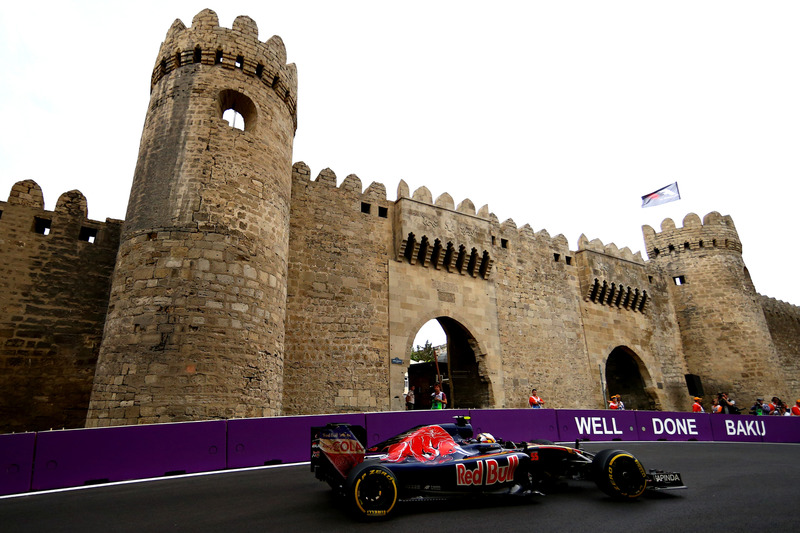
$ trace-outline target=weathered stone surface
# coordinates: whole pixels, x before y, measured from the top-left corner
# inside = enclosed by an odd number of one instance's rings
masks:
[[[453,407],[523,408],[534,386],[552,408],[603,408],[609,394],[621,393],[629,408],[686,410],[690,404],[686,374],[699,375],[708,395],[724,390],[744,403],[755,396],[795,398],[800,387],[800,308],[756,293],[741,257],[742,246],[731,218],[714,212],[702,218],[689,213],[680,227],[667,218],[658,231],[643,227],[648,260],[630,250],[581,236],[577,251],[570,250],[566,239],[496,215],[445,192],[434,201],[426,186],[413,191],[400,179],[395,200],[387,200],[385,186],[350,174],[339,185],[333,169],[313,173],[303,162],[290,164],[296,123],[297,75],[278,36],[261,43],[255,21],[243,16],[224,29],[213,11],[203,10],[188,28],[179,20],[171,26],[158,54],[126,221],[89,221],[86,200],[77,190],[62,194],[54,211],[45,211],[40,187],[30,179],[15,184],[0,211],[0,432],[206,419],[400,409],[411,346],[421,325],[436,318],[448,335],[447,387]],[[230,108],[240,113],[245,128],[234,129],[221,115]]]

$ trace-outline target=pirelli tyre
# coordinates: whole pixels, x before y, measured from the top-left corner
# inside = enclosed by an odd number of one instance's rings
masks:
[[[600,452],[593,458],[592,467],[595,482],[602,491],[613,498],[623,500],[632,500],[637,498],[645,491],[647,482],[645,469],[635,457],[626,451],[609,449]]]
[[[389,517],[396,505],[398,497],[398,489],[396,476],[385,466],[374,464],[362,464],[353,469],[347,479],[347,496],[350,509],[357,517],[366,520],[380,520]]]

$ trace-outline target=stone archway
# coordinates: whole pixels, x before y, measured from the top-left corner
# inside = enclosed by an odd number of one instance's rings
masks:
[[[607,360],[605,372],[608,395],[621,395],[626,409],[647,410],[655,410],[657,406],[656,400],[648,389],[649,375],[640,358],[629,348],[622,346],[618,346],[612,351]]]
[[[486,377],[486,371],[484,361],[485,354],[474,337],[464,325],[451,317],[441,316],[435,318],[447,336],[446,351],[448,355],[437,363],[427,363],[410,365],[408,370],[409,374],[409,386],[415,386],[417,398],[417,409],[430,409],[430,395],[436,382],[441,379],[442,388],[448,397],[448,408],[491,408],[491,394],[489,381]]]

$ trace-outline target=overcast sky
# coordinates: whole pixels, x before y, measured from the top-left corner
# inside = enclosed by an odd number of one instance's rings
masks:
[[[732,215],[742,241],[744,258],[758,292],[800,306],[796,210],[800,164],[800,1],[565,1],[485,2],[223,1],[171,1],[101,2],[57,1],[0,3],[0,57],[3,67],[0,89],[0,198],[6,199],[13,182],[30,178],[42,185],[47,209],[53,209],[60,193],[77,188],[87,197],[90,219],[124,218],[149,94],[149,81],[160,43],[176,17],[189,26],[194,15],[206,6],[215,10],[226,28],[242,13],[257,21],[261,41],[280,34],[299,75],[298,124],[293,160],[307,162],[314,176],[329,166],[341,181],[353,172],[365,186],[381,181],[394,201],[400,178],[413,190],[427,185],[434,198],[447,191],[457,203],[468,197],[478,208],[486,203],[499,219],[566,236],[573,251],[581,234],[645,254],[641,226],[647,224],[658,230],[667,216],[680,226],[686,213]],[[683,200],[642,210],[641,196],[677,180]]]

